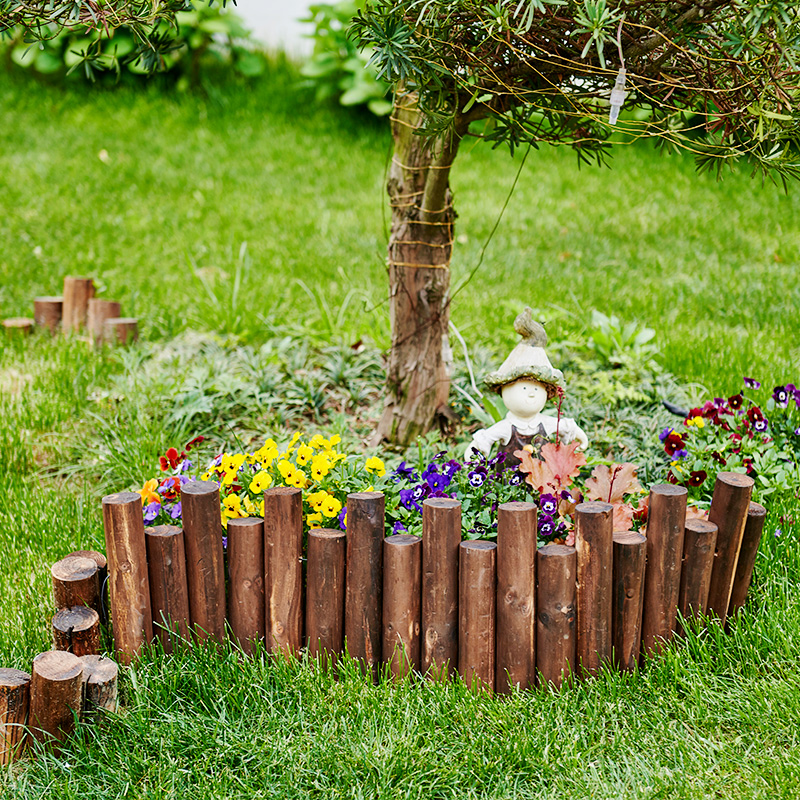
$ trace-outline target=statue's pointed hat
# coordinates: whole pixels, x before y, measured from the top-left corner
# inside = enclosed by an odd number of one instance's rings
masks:
[[[562,372],[552,366],[544,349],[548,340],[543,326],[532,319],[532,309],[528,306],[515,320],[514,329],[522,338],[498,370],[487,375],[484,381],[488,387],[498,392],[506,385],[522,378],[532,378],[548,386],[548,394],[554,393],[557,387],[564,388],[564,380]]]

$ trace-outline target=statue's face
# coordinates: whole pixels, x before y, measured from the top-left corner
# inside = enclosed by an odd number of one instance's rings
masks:
[[[517,416],[523,418],[532,418],[542,411],[547,401],[547,390],[544,384],[534,379],[524,378],[516,381],[503,387],[501,394],[507,409]]]

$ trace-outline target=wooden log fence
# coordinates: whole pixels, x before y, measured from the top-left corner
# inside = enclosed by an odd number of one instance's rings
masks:
[[[304,545],[300,490],[283,487],[265,491],[265,517],[229,521],[229,577],[226,594],[217,486],[196,481],[183,485],[184,530],[143,532],[139,495],[114,495],[104,499],[113,620],[119,655],[127,660],[150,638],[157,613],[170,618],[182,634],[192,629],[199,638],[222,639],[226,628],[247,653],[259,639],[268,651],[297,657],[303,648],[333,664],[338,654],[348,652],[377,680],[382,668],[397,679],[416,672],[437,680],[457,672],[469,686],[506,693],[538,684],[560,686],[565,679],[596,675],[603,666],[633,671],[644,657],[681,632],[677,618],[711,613],[721,621],[744,604],[766,511],[749,500],[752,483],[745,475],[723,473],[718,476],[711,521],[686,519],[686,491],[667,484],[652,487],[647,534],[613,531],[612,505],[588,502],[577,506],[576,547],[552,544],[536,550],[536,507],[529,503],[509,503],[499,507],[497,543],[461,541],[461,507],[457,500],[441,498],[423,502],[423,538],[406,535],[384,536],[384,499],[380,493],[359,493],[348,496],[347,531],[311,530]],[[170,541],[168,570],[159,547]]]

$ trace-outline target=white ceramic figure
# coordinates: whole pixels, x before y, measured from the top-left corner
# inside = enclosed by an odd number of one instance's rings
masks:
[[[485,378],[485,382],[490,388],[500,393],[508,411],[505,418],[489,428],[477,431],[465,454],[468,459],[479,451],[488,457],[496,443],[502,448],[513,441],[520,447],[527,442],[541,443],[554,437],[557,426],[560,441],[567,443],[578,439],[581,449],[588,448],[588,437],[573,419],[542,414],[545,405],[563,386],[563,374],[552,366],[544,349],[548,339],[542,326],[532,320],[531,308],[526,308],[515,321],[515,329],[522,339],[499,369]]]

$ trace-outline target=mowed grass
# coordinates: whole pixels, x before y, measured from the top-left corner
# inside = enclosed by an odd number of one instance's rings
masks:
[[[0,75],[0,315],[29,314],[33,295],[59,293],[63,274],[92,274],[106,295],[124,301],[125,313],[141,317],[145,337],[167,337],[187,327],[233,332],[257,341],[268,324],[289,323],[316,337],[374,338],[381,347],[389,344],[384,179],[390,145],[386,123],[339,109],[315,106],[292,72],[278,65],[261,81],[249,85],[226,84],[205,97],[148,91],[43,88]],[[525,302],[538,309],[556,340],[584,329],[594,308],[656,329],[664,367],[688,381],[699,381],[711,391],[734,391],[744,373],[775,382],[790,380],[800,358],[800,333],[796,321],[800,298],[800,199],[740,172],[722,181],[696,173],[690,155],[659,158],[647,144],[617,147],[611,169],[578,167],[570,149],[533,151],[481,267],[453,298],[453,319],[468,341],[506,346],[514,340],[510,322]],[[452,179],[459,216],[452,278],[454,290],[469,278],[506,199],[520,161],[469,140],[462,145]]]
[[[800,795],[799,562],[796,498],[770,507],[750,602],[728,636],[714,626],[692,632],[636,676],[606,674],[558,693],[536,692],[503,699],[474,695],[458,684],[370,685],[346,664],[337,679],[309,665],[244,659],[232,649],[195,649],[170,657],[151,652],[123,676],[122,712],[80,732],[62,753],[27,760],[0,776],[2,798],[262,798],[266,797],[541,798],[795,798]],[[207,99],[123,90],[116,92],[49,89],[0,77],[0,316],[28,314],[33,295],[57,293],[64,273],[95,275],[104,292],[141,318],[144,338],[164,341],[188,328],[232,334],[255,343],[288,329],[320,342],[372,337],[384,347],[388,342],[382,203],[388,140],[382,123],[311,104],[287,70],[276,67],[261,85],[217,87]],[[513,339],[509,324],[523,303],[534,305],[549,319],[551,338],[569,338],[585,329],[592,307],[656,328],[663,365],[688,381],[732,393],[745,373],[767,380],[798,382],[798,201],[737,174],[719,185],[684,158],[657,159],[647,148],[621,149],[611,171],[577,170],[570,152],[548,151],[532,154],[482,267],[453,303],[454,319],[469,343],[505,348]],[[92,479],[106,463],[136,462],[118,473],[118,487],[155,469],[152,458],[179,434],[164,424],[146,381],[116,379],[137,369],[139,351],[89,351],[83,342],[37,336],[26,342],[1,342],[0,382],[0,665],[29,669],[33,654],[49,647],[50,564],[76,548],[103,547],[99,495],[114,483],[114,473]],[[453,286],[468,276],[499,213],[519,162],[467,144],[453,178],[460,214]],[[95,469],[93,452],[76,453],[75,433],[112,427],[120,448]],[[68,452],[80,468],[74,478],[63,476]]]

